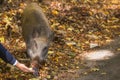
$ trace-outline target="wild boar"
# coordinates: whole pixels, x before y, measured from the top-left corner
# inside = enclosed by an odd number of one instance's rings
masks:
[[[31,60],[31,64],[33,67],[37,67],[42,63],[44,62],[47,56],[48,51],[49,47],[52,37],[52,32],[50,28],[50,26],[48,20],[42,10],[37,3],[30,3],[32,4],[28,4],[24,10],[22,16],[22,31],[23,37],[25,41],[27,50],[27,54],[29,55]]]

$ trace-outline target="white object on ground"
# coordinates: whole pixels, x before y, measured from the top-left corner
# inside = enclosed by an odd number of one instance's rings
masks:
[[[84,58],[82,59],[89,60],[102,60],[109,59],[109,58],[114,56],[114,53],[110,52],[112,51],[106,50],[95,50],[97,51],[93,51],[89,53],[85,53],[82,57]]]

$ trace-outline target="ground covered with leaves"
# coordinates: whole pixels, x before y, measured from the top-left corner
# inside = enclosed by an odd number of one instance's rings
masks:
[[[52,30],[54,31],[54,38],[48,53],[48,58],[46,63],[40,71],[40,79],[43,80],[76,80],[74,79],[83,75],[78,75],[79,71],[79,70],[84,68],[84,65],[80,59],[79,55],[84,52],[95,46],[102,46],[109,42],[113,39],[120,36],[120,31],[119,33],[120,27],[120,4],[119,0],[108,0],[110,1],[104,0],[72,0],[58,1],[52,0],[46,3],[41,3],[40,5],[48,18],[50,22]],[[1,42],[5,45],[7,49],[9,49],[12,54],[27,65],[29,65],[29,61],[23,61],[21,60],[26,58],[25,45],[24,41],[22,37],[20,29],[19,29],[21,25],[21,21],[20,20],[22,12],[27,3],[21,0],[15,0],[17,1],[12,0],[8,0],[8,1],[1,5],[0,11],[0,38]],[[16,69],[14,69],[8,66],[1,60],[0,61],[1,65],[0,66],[0,77],[1,79],[12,80],[36,80],[32,74],[24,73],[23,73]]]

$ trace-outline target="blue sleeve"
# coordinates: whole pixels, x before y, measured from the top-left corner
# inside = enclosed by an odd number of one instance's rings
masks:
[[[11,53],[6,49],[5,48],[0,42],[0,58],[1,58],[7,63],[9,63],[13,65],[16,61],[16,59],[11,55],[13,54],[9,54]]]

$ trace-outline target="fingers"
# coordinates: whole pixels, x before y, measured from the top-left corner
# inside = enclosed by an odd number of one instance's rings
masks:
[[[24,72],[34,72],[34,70],[30,68],[29,68],[23,64],[22,66],[21,64],[21,70]]]
[[[28,72],[28,71],[25,65],[24,64],[20,64],[19,69],[23,71],[24,72]]]
[[[16,65],[16,67],[18,67],[21,71],[26,72],[35,72],[35,70],[29,68],[23,64],[18,62]]]

